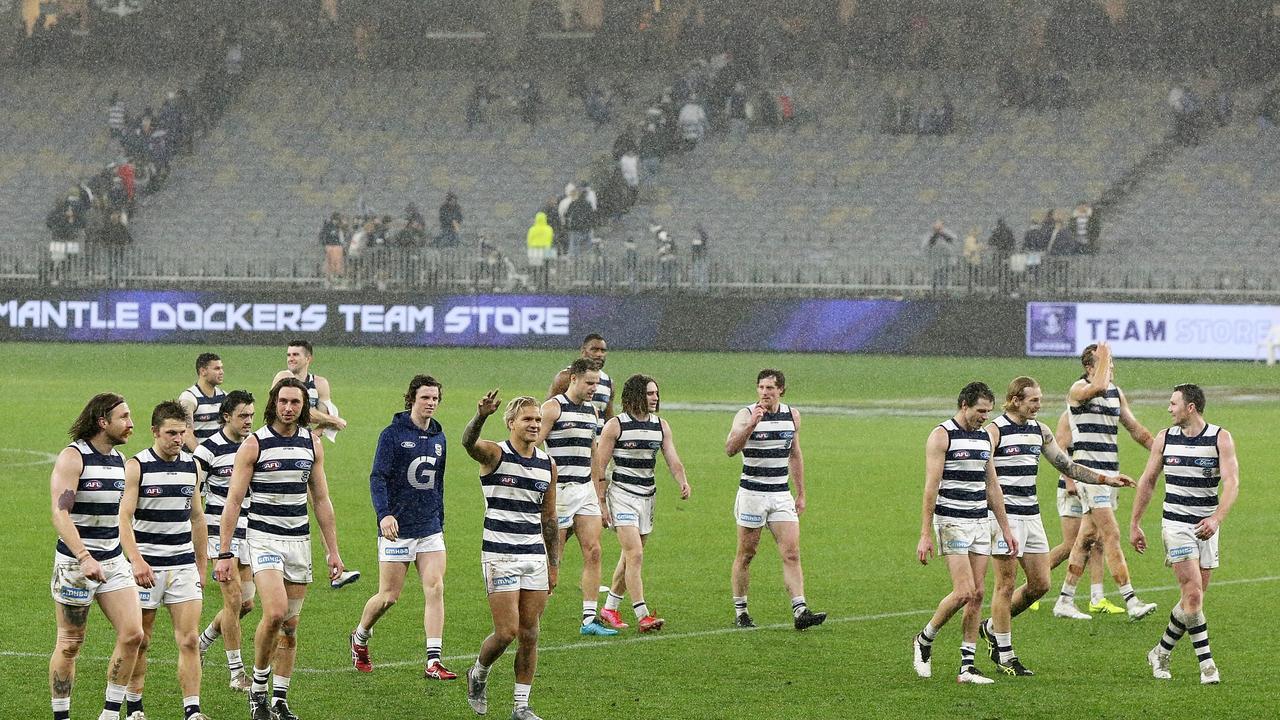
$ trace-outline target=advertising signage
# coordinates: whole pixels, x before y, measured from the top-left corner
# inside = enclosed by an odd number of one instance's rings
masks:
[[[1256,359],[1261,345],[1273,324],[1280,324],[1280,306],[1252,305],[1206,305],[1030,302],[1026,310],[1026,354],[1033,356],[1076,356],[1089,344],[1105,341],[1111,343],[1115,357],[1186,359]]]

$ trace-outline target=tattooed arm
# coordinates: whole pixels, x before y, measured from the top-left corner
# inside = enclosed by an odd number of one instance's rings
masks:
[[[61,540],[79,561],[83,573],[88,579],[100,582],[105,581],[105,576],[98,561],[94,559],[86,548],[70,515],[75,503],[79,478],[83,468],[83,461],[79,451],[68,446],[58,455],[51,476],[52,523]]]
[[[1135,484],[1132,479],[1123,474],[1105,475],[1076,463],[1072,461],[1066,452],[1057,444],[1054,435],[1044,423],[1038,423],[1041,431],[1043,447],[1042,452],[1044,458],[1064,475],[1079,483],[1094,485],[1106,485],[1116,487],[1131,487]]]

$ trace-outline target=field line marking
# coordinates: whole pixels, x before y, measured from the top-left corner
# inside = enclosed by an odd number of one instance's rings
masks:
[[[623,645],[685,639],[791,628],[792,622],[758,626],[753,630],[729,626],[688,632],[638,636],[595,642],[583,641],[538,647],[539,653],[562,652],[586,649],[606,649]],[[926,608],[864,615],[830,618],[825,622],[832,624],[874,621],[934,613],[934,608]],[[1280,581],[1280,574],[1250,578],[1229,579],[1211,582],[1211,586],[1257,584]],[[319,668],[295,668],[295,674],[327,674],[356,672],[350,665],[341,667]],[[31,658],[47,658],[51,652],[8,651],[0,649],[0,657]],[[423,657],[410,660],[401,660],[377,663],[377,667],[385,668],[413,666],[423,664]],[[1134,591],[1140,593],[1162,592],[1180,589],[1177,584],[1138,588]],[[447,656],[441,659],[449,662],[470,660],[475,657],[474,653]],[[108,662],[109,656],[81,658],[93,662]],[[151,661],[155,664],[175,665],[175,660]],[[1109,595],[1119,595],[1114,591]]]
[[[0,448],[0,453],[12,453],[20,455],[34,456],[38,459],[19,462],[2,462],[0,465],[7,468],[28,467],[46,465],[51,467],[57,458],[56,454],[43,451],[33,450],[21,448]]]

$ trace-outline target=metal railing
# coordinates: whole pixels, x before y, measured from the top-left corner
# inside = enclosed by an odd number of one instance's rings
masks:
[[[256,257],[159,256],[138,247],[92,247],[57,261],[32,248],[0,250],[0,285],[82,288],[154,288],[315,287],[343,291],[371,290],[415,292],[531,292],[613,294],[660,291],[725,295],[742,294],[802,297],[882,296],[897,297],[986,297],[1152,299],[1261,302],[1280,300],[1280,278],[1258,267],[1196,267],[1173,274],[1147,268],[1101,267],[1098,258],[1048,258],[1041,266],[1020,272],[994,261],[974,265],[952,262],[933,263],[918,257],[876,261],[850,258],[837,262],[817,262],[798,257],[728,255],[695,259],[685,255],[669,260],[590,252],[550,260],[540,268],[529,264],[524,254],[459,248],[444,250],[387,247],[359,258],[346,258],[341,267],[327,268],[320,254],[274,255],[266,251]]]

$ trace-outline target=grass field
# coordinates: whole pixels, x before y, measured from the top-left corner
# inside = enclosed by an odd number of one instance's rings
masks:
[[[1086,622],[1053,619],[1047,609],[1014,620],[1014,642],[1036,676],[980,688],[957,685],[959,616],[943,630],[935,650],[935,678],[920,681],[911,670],[909,640],[950,586],[940,562],[923,568],[915,561],[924,440],[932,425],[951,416],[955,392],[970,379],[985,379],[998,393],[1017,373],[1037,376],[1046,392],[1044,419],[1053,422],[1079,366],[1071,360],[898,358],[858,356],[639,353],[615,350],[607,368],[618,381],[639,370],[656,377],[694,491],[684,504],[660,467],[657,525],[646,558],[647,600],[669,623],[660,635],[581,639],[577,632],[579,555],[571,541],[557,590],[543,619],[542,650],[532,704],[545,718],[833,718],[838,717],[1135,718],[1156,709],[1208,718],[1275,718],[1278,707],[1271,680],[1280,573],[1274,566],[1280,493],[1269,476],[1280,457],[1273,430],[1279,393],[1274,370],[1253,364],[1118,361],[1117,376],[1141,421],[1154,431],[1167,425],[1167,389],[1188,380],[1208,388],[1208,419],[1231,429],[1240,450],[1242,497],[1223,528],[1223,561],[1205,605],[1223,685],[1202,689],[1188,641],[1177,648],[1171,682],[1152,681],[1145,660],[1177,595],[1158,549],[1143,557],[1128,553],[1135,586],[1161,609],[1140,624],[1109,616]],[[325,451],[344,560],[366,578],[341,592],[316,584],[304,610],[291,704],[302,718],[469,718],[461,684],[422,681],[421,591],[409,584],[400,604],[379,624],[372,645],[376,672],[360,676],[348,664],[347,635],[376,584],[375,522],[366,482],[377,435],[398,408],[410,375],[430,371],[446,384],[440,417],[453,445],[446,485],[450,569],[446,581],[445,654],[457,672],[468,665],[490,625],[478,563],[481,502],[475,467],[456,441],[483,391],[539,395],[574,352],[319,348],[313,370],[328,377],[350,427]],[[88,397],[104,389],[125,393],[139,423],[126,455],[149,446],[149,408],[191,384],[196,346],[9,344],[0,349],[0,410],[7,425],[0,446],[3,487],[0,608],[0,718],[48,716],[47,657],[55,639],[48,576],[55,537],[48,520],[49,459],[66,443],[65,430]],[[722,452],[733,409],[754,400],[754,372],[767,365],[787,371],[787,400],[803,410],[809,508],[802,521],[802,549],[810,604],[832,614],[826,625],[801,634],[792,630],[777,557],[767,539],[754,566],[751,605],[760,630],[733,630],[728,576],[735,543],[732,506],[739,463]],[[101,703],[111,631],[95,609],[74,692],[73,718],[95,718]],[[180,718],[172,642],[164,615],[158,622],[146,699],[151,718]],[[246,387],[265,399],[267,382],[283,364],[283,347],[219,347],[227,368],[226,389]],[[205,712],[215,719],[247,716],[244,696],[228,691],[220,642],[209,655],[203,694]],[[510,713],[511,652],[495,668],[490,684],[491,717]],[[1058,538],[1050,473],[1042,469],[1040,494],[1052,542]],[[1123,438],[1122,469],[1137,476],[1147,453]],[[613,568],[617,541],[605,534],[605,567]],[[1148,537],[1159,538],[1159,506],[1146,519]],[[209,588],[205,618],[217,608],[217,591]],[[1123,491],[1121,517],[1126,519],[1132,491]],[[490,421],[486,437],[499,438],[502,425]],[[250,635],[257,613],[244,620]]]

